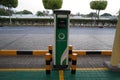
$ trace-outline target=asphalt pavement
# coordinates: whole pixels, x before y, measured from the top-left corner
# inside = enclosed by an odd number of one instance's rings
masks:
[[[38,27],[34,26],[21,26],[17,27],[7,26],[3,26],[5,27],[0,27],[0,50],[18,50],[42,50],[47,49],[48,45],[53,45],[54,43],[54,27],[48,27],[42,26]],[[74,46],[72,47],[77,50],[111,50],[113,45],[114,38],[115,32],[115,28],[87,28],[75,27],[71,27],[69,33],[69,44]]]

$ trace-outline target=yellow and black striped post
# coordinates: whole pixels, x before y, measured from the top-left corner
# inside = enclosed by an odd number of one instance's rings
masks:
[[[52,45],[49,45],[48,47],[48,51],[51,55],[51,60],[49,61],[52,61],[52,55],[53,49]]]
[[[72,53],[72,49],[73,49],[72,45],[69,45],[68,49],[69,47],[69,61],[71,61]]]
[[[51,54],[50,53],[46,53],[46,74],[50,74],[51,72],[51,68],[50,64],[51,60]]]
[[[71,73],[74,74],[76,73],[76,69],[77,59],[77,55],[78,54],[74,53],[72,55],[72,64],[71,69]]]

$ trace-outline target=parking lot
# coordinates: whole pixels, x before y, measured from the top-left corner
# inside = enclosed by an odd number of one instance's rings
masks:
[[[54,27],[43,27],[27,26],[22,26],[16,27],[6,26],[4,27],[0,27],[0,48],[1,50],[5,49],[10,50],[38,50],[47,49],[47,46],[51,44],[52,46],[54,43]],[[111,50],[113,45],[115,30],[115,28],[85,28],[75,27],[71,27],[69,33],[69,44],[73,45],[73,48],[79,50]]]
[[[69,80],[67,79],[74,80],[78,80],[82,79],[87,80],[95,80],[99,79],[101,80],[115,79],[119,79],[119,75],[120,73],[112,72],[109,70],[103,65],[104,61],[110,61],[110,56],[106,56],[94,54],[95,55],[78,56],[77,61],[77,66],[76,74],[74,75],[71,74],[70,70],[52,70],[50,75],[46,75],[45,72],[45,57],[43,56],[32,56],[28,55],[16,56],[0,56],[0,79],[4,80],[19,79],[39,80],[44,80],[42,79],[49,80]],[[9,27],[5,26],[7,27],[0,27],[0,50],[38,50],[47,49],[48,45],[53,45],[54,43],[54,28],[52,27],[27,27],[20,26],[18,27]],[[71,27],[69,33],[69,44],[73,45],[73,48],[77,50],[111,50],[113,45],[115,30],[115,28],[85,28],[75,27]]]

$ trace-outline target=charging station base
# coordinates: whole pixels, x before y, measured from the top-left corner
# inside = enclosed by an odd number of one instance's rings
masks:
[[[53,69],[56,70],[62,70],[69,69],[69,66],[67,65],[53,65]]]

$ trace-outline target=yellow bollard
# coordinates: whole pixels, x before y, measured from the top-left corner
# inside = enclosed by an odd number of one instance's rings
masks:
[[[52,61],[52,57],[53,49],[52,45],[49,45],[48,47],[48,51],[51,55],[51,60],[49,61]]]
[[[78,54],[74,53],[72,55],[72,64],[71,69],[71,73],[74,74],[76,73],[76,69],[77,59],[77,55]]]
[[[70,44],[68,50],[69,48],[69,61],[71,61],[72,55],[73,46],[71,45]]]
[[[46,61],[46,74],[50,74],[51,72],[51,68],[50,64],[51,60],[50,62],[51,58],[51,54],[50,53],[46,53],[46,57],[45,55]]]
[[[53,47],[51,46],[53,45],[49,45],[48,48],[50,54],[52,54]]]

